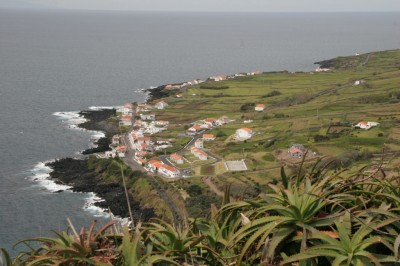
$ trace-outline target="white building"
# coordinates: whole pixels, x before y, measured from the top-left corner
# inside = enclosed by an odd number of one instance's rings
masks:
[[[177,164],[183,164],[184,162],[182,156],[178,155],[180,154],[174,153],[170,155],[170,160],[176,163]]]
[[[118,146],[116,149],[116,150],[118,157],[123,158],[124,158],[127,151],[127,146]]]
[[[126,115],[125,115],[121,117],[121,121],[122,125],[127,126],[131,126],[132,124],[132,116]]]
[[[204,141],[211,141],[215,140],[215,136],[212,134],[203,134],[202,138],[203,138]]]
[[[206,160],[208,159],[208,155],[203,151],[198,148],[194,147],[191,148],[191,153],[199,159],[202,160]]]
[[[115,158],[116,156],[116,150],[112,150],[110,151],[106,151],[105,153],[105,157],[108,158]]]
[[[158,171],[162,174],[168,176],[166,177],[175,178],[180,176],[179,170],[174,167],[164,164],[162,164]]]
[[[201,149],[202,147],[203,149],[203,140],[201,139],[197,139],[195,142],[194,146],[197,148]]]
[[[167,106],[169,105],[164,101],[160,101],[156,103],[155,106],[157,109],[163,109]]]
[[[362,121],[358,123],[354,126],[357,128],[368,130],[371,128],[379,125],[379,123],[375,122],[368,122]]]
[[[155,115],[154,113],[148,114],[142,114],[144,113],[140,114],[141,121],[142,120],[151,120],[151,121],[155,120]]]
[[[236,130],[236,138],[239,140],[245,140],[250,139],[253,135],[254,133],[252,129],[248,128],[243,128]]]
[[[255,111],[264,111],[265,107],[265,104],[256,104],[255,109]]]

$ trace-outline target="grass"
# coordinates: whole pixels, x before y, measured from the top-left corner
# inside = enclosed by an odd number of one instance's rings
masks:
[[[219,82],[207,82],[203,88],[199,85],[189,87],[185,99],[167,98],[168,108],[158,113],[158,119],[168,120],[171,124],[168,132],[162,133],[164,138],[182,133],[184,127],[195,121],[210,117],[218,118],[224,114],[235,121],[212,130],[211,134],[221,134],[213,142],[204,144],[210,152],[226,160],[247,159],[249,170],[243,174],[247,179],[227,171],[218,163],[212,171],[204,166],[194,165],[195,175],[200,175],[214,173],[222,180],[229,182],[237,182],[246,186],[256,182],[265,186],[279,170],[279,163],[275,161],[273,153],[278,149],[285,150],[293,143],[300,143],[324,157],[334,157],[355,150],[379,153],[384,145],[388,149],[397,150],[400,145],[399,135],[400,104],[393,99],[393,94],[400,92],[400,71],[399,66],[400,50],[377,52],[357,57],[341,57],[334,60],[335,69],[329,72],[309,73],[274,72]],[[322,142],[314,142],[314,135],[325,135],[331,124],[341,122],[356,123],[363,120],[381,122],[380,127],[365,131],[347,128],[337,136]],[[258,134],[245,142],[233,142],[229,137],[240,127],[251,127]],[[244,112],[240,111],[242,105],[264,103],[267,109],[261,113],[250,109]],[[180,139],[169,152],[179,148],[188,139]],[[391,162],[385,166],[389,171],[396,166]],[[365,80],[361,85],[353,86],[355,80]],[[265,96],[274,91],[280,92],[270,98]],[[251,124],[243,124],[244,119],[253,119]],[[273,145],[267,144],[270,139],[274,139]],[[342,127],[336,127],[336,132],[340,131]],[[366,57],[370,59],[364,64]]]

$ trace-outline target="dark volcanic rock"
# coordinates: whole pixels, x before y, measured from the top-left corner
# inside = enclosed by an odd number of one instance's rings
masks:
[[[109,145],[110,145],[112,136],[118,133],[118,123],[115,121],[110,123],[110,119],[116,115],[116,109],[104,109],[96,111],[92,110],[82,111],[79,114],[84,117],[87,121],[83,123],[79,124],[79,127],[89,130],[100,131],[104,132],[106,136],[100,139],[95,142],[96,147],[87,149],[81,153],[84,155],[91,154],[100,152],[104,152],[110,150]]]
[[[96,206],[107,209],[109,208],[113,214],[122,217],[129,217],[129,213],[123,186],[119,183],[114,183],[106,182],[100,178],[98,176],[95,172],[89,170],[87,166],[87,159],[81,160],[70,158],[63,159],[60,159],[56,161],[45,164],[54,170],[50,173],[50,178],[54,180],[56,183],[69,185],[73,187],[72,190],[76,192],[94,192],[105,201],[95,203]],[[136,220],[140,217],[142,221],[147,221],[155,216],[153,209],[141,209],[139,203],[130,197],[130,204]]]

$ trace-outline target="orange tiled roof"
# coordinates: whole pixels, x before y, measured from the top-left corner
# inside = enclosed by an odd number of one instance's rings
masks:
[[[167,169],[168,171],[175,172],[177,171],[177,169],[171,166],[164,164],[160,167]]]
[[[179,154],[175,153],[171,154],[170,158],[173,160],[177,161],[178,160],[182,159],[182,158]]]
[[[252,131],[252,129],[248,128],[242,128],[240,129],[249,133],[253,132]]]

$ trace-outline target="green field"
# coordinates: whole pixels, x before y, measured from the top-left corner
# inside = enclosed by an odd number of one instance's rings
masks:
[[[330,158],[340,161],[337,165],[353,169],[360,163],[373,163],[375,158],[381,156],[383,150],[387,154],[394,153],[399,146],[400,98],[400,50],[371,53],[358,56],[340,57],[331,61],[334,68],[327,72],[274,72],[237,78],[219,82],[208,82],[184,90],[184,97],[180,99],[172,97],[164,99],[170,104],[166,109],[157,111],[157,119],[169,120],[173,131],[163,133],[166,138],[185,130],[192,122],[209,117],[218,118],[224,114],[234,121],[209,132],[218,136],[215,141],[205,144],[209,151],[224,160],[232,160],[245,159],[249,170],[242,174],[220,171],[214,171],[221,186],[225,182],[231,182],[247,186],[256,183],[263,185],[276,178],[276,169],[288,163],[294,168],[298,162],[288,160],[284,162],[278,159],[275,153],[279,150],[287,150],[292,143],[300,143],[326,160]],[[327,134],[328,127],[336,123],[348,123],[355,124],[361,121],[373,121],[381,123],[378,127],[374,127],[367,131],[362,129],[349,128],[336,134]],[[250,127],[256,132],[255,136],[245,142],[234,142],[229,137],[242,127]],[[195,169],[197,175],[210,174],[215,167],[203,167]],[[253,104],[264,103],[266,107],[265,112],[254,112]],[[396,166],[388,161],[383,168],[389,172]],[[330,140],[316,141],[315,135],[328,136]],[[180,147],[187,139],[180,138],[174,148]],[[247,119],[254,120],[249,125],[242,122]],[[354,86],[356,80],[362,80],[361,84]]]

